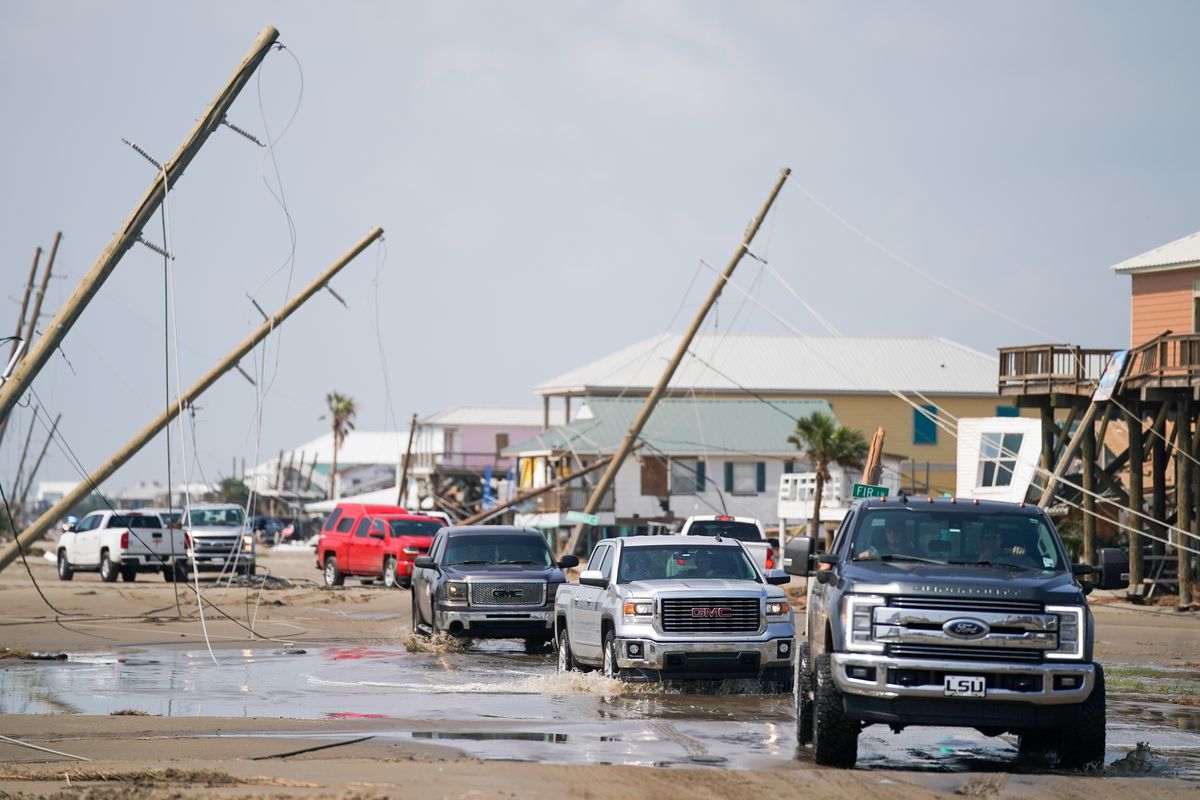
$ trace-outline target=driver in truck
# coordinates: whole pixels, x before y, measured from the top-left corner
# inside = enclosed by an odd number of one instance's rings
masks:
[[[858,553],[857,557],[861,559],[876,559],[886,556],[913,556],[918,555],[904,528],[904,522],[896,516],[885,516],[882,525],[882,530],[874,531],[869,545]]]

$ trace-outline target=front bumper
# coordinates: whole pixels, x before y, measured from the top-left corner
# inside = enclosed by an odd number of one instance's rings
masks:
[[[670,640],[633,635],[620,636],[617,640],[617,665],[626,677],[640,676],[645,679],[717,679],[743,677],[767,677],[784,681],[791,678],[795,647],[794,631],[789,628],[784,631],[747,639]]]
[[[901,658],[872,654],[833,653],[832,660],[834,685],[845,695],[848,709],[858,709],[856,716],[873,721],[914,724],[954,724],[946,716],[957,718],[962,725],[988,725],[1021,707],[1037,716],[1034,707],[1055,707],[1064,712],[1073,711],[1067,707],[1083,702],[1091,693],[1095,680],[1094,665],[1086,663],[1067,663],[955,662],[942,660]],[[985,696],[981,698],[963,698],[945,695],[944,683],[945,676],[982,676],[986,680]],[[1014,707],[1005,711],[998,708],[1005,705]],[[921,722],[927,717],[934,721]]]
[[[527,610],[473,610],[463,607],[448,607],[439,605],[435,610],[436,627],[453,635],[469,636],[475,638],[541,638],[549,641],[553,636],[553,608],[542,608]]]
[[[234,555],[196,554],[194,558],[195,569],[200,572],[233,569],[243,570],[256,564],[255,553],[241,553]]]

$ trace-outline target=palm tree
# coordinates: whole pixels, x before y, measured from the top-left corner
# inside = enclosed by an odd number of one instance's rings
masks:
[[[823,412],[815,412],[808,417],[797,420],[794,434],[788,437],[788,441],[804,452],[813,465],[816,473],[814,508],[810,523],[810,535],[815,541],[820,530],[820,509],[825,481],[830,480],[829,465],[835,463],[844,467],[861,467],[868,453],[868,442],[859,431],[840,426],[834,417]],[[830,544],[828,534],[825,543],[827,550]]]
[[[353,420],[357,412],[356,401],[352,398],[336,392],[329,392],[326,397],[326,401],[332,422],[333,440],[333,449],[329,493],[331,499],[336,499],[338,495],[337,479],[338,467],[338,452],[348,432],[354,429],[354,424]]]

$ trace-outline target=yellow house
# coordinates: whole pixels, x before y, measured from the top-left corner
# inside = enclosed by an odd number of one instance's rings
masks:
[[[956,441],[939,423],[954,427],[957,417],[1015,416],[1019,413],[1012,400],[997,397],[998,359],[946,339],[934,337],[847,337],[747,334],[730,333],[697,335],[668,387],[667,397],[754,399],[765,404],[782,399],[811,399],[828,401],[839,423],[870,436],[879,425],[887,431],[885,451],[905,459],[900,485],[909,491],[953,492],[955,488]],[[548,419],[552,403],[560,403],[569,421],[573,403],[584,397],[646,397],[680,342],[680,334],[666,334],[640,342],[535,386]]]

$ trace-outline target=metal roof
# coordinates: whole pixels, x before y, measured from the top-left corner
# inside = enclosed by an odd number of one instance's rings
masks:
[[[670,398],[660,400],[640,437],[647,445],[641,453],[652,456],[656,450],[674,456],[733,456],[800,455],[796,448],[786,440],[794,432],[796,419],[821,411],[832,415],[832,407],[824,400],[794,399],[771,400],[769,404],[758,399],[688,399]],[[543,451],[574,451],[591,454],[615,452],[644,403],[644,398],[587,398],[580,410],[580,416],[569,424],[552,428],[504,450],[505,455]]]
[[[422,424],[439,425],[445,427],[474,426],[503,427],[531,427],[542,428],[544,410],[536,408],[521,408],[478,406],[462,406],[437,413],[422,420]],[[562,424],[565,419],[563,408],[551,409],[550,424]]]
[[[856,337],[737,334],[697,335],[668,387],[685,390],[798,394],[879,394],[894,389],[934,394],[996,396],[998,359],[946,339],[933,337]],[[680,334],[666,334],[637,343],[538,385],[534,392],[544,395],[599,393],[624,390],[645,395],[651,390],[680,341]]]
[[[1200,266],[1200,232],[1196,232],[1116,264],[1112,269],[1119,273],[1135,273],[1168,270]]]

